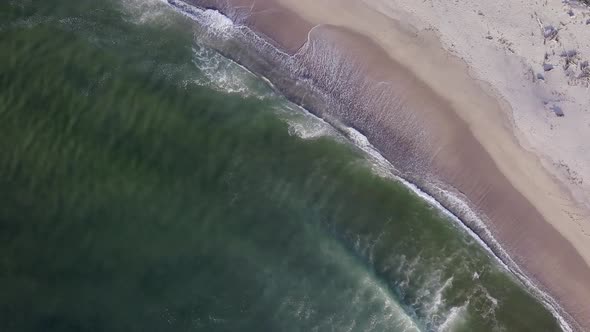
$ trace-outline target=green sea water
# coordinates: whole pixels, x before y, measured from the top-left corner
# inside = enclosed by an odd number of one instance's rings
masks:
[[[459,226],[397,182],[374,173],[370,158],[324,123],[291,105],[261,80],[201,44],[190,20],[170,9],[162,1],[138,0],[5,0],[0,2],[0,331],[501,331],[559,331],[557,320]]]

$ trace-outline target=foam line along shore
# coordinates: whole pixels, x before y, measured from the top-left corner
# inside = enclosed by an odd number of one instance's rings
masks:
[[[585,242],[576,240],[580,235],[568,236],[576,230],[560,222],[559,198],[563,196],[558,184],[544,172],[537,159],[521,148],[504,124],[504,116],[496,101],[477,87],[466,87],[470,83],[461,72],[447,76],[456,91],[469,90],[467,101],[454,92],[444,96],[428,82],[423,81],[409,64],[392,61],[393,55],[406,56],[398,47],[393,50],[373,43],[380,36],[369,38],[359,32],[364,26],[349,15],[352,8],[362,15],[367,10],[347,2],[342,9],[332,8],[330,1],[315,4],[326,10],[314,11],[311,4],[292,5],[270,1],[259,2],[253,7],[238,2],[190,1],[194,5],[217,9],[232,19],[259,50],[257,56],[225,46],[220,50],[256,72],[269,78],[287,97],[333,123],[341,123],[361,131],[405,178],[416,184],[458,215],[488,243],[493,241],[482,228],[456,208],[447,195],[441,195],[437,188],[443,188],[462,198],[482,218],[492,237],[498,240],[514,260],[536,284],[556,298],[568,312],[576,313],[576,320],[583,323],[586,319],[584,296],[588,290],[589,269],[585,261]],[[407,37],[409,45],[414,46],[423,40],[414,41],[401,27],[391,33],[401,40]],[[482,107],[480,119],[463,114],[468,106]],[[539,186],[555,195],[534,195],[531,189]],[[572,271],[564,288],[562,273],[554,271]],[[378,26],[384,18],[369,15]],[[387,20],[382,26],[393,29],[397,26]],[[265,12],[281,13],[279,23],[276,16],[264,15]],[[451,59],[452,69],[458,67],[456,59]],[[281,69],[271,67],[273,62],[281,63]],[[493,124],[488,128],[478,128],[482,123]],[[323,18],[317,12],[329,12]]]
[[[393,61],[360,32],[332,24],[297,23],[300,17],[274,7],[261,10],[250,3],[225,13],[182,3],[157,0],[57,0],[49,2],[13,1],[0,4],[0,73],[0,197],[0,280],[0,330],[9,332],[64,331],[278,331],[447,332],[470,331],[566,331],[579,329],[543,291],[537,291],[492,230],[462,195],[437,177],[438,158],[428,157],[431,141],[457,131],[458,139],[466,140],[461,123],[448,125],[448,107],[438,116],[431,104],[441,102],[408,69]],[[247,19],[255,16],[257,27],[272,28],[263,13],[275,13],[290,31],[257,32]],[[274,40],[292,37],[287,48]]]

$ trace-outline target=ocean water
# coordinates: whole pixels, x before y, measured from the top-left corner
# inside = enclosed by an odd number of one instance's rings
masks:
[[[342,133],[283,98],[263,80],[206,46],[202,33],[189,19],[158,0],[4,0],[0,4],[0,331],[560,331],[558,319],[456,222],[387,174],[387,169],[357,132]]]

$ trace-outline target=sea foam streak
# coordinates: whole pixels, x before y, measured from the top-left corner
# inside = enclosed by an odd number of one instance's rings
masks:
[[[206,79],[201,78],[191,81],[183,82],[186,84],[193,83],[199,85],[205,85],[221,92],[236,93],[246,97],[255,96],[261,99],[266,96],[261,93],[256,93],[252,87],[258,82],[258,78],[248,71],[240,70],[240,66],[234,62],[227,59],[213,50],[200,45],[196,45],[192,48],[193,54],[193,63],[200,71]]]
[[[567,332],[572,332],[573,330],[567,322],[561,315],[559,310],[564,311],[555,300],[548,294],[544,292],[528,278],[525,274],[503,249],[485,225],[469,207],[464,202],[446,190],[445,194],[469,213],[487,233],[490,239],[494,241],[493,245],[500,250],[502,257],[499,257],[483,239],[470,228],[465,225],[461,220],[439,202],[412,183],[398,176],[394,175],[394,167],[371,145],[366,137],[352,128],[347,128],[350,137],[353,142],[373,159],[374,170],[380,175],[394,179],[400,182],[417,195],[442,212],[464,230],[473,238],[505,269],[513,274],[540,298],[543,303],[558,320],[563,330]]]
[[[484,224],[464,201],[439,186],[433,185],[460,209],[465,209],[466,214],[475,221],[479,231],[484,233],[484,237],[491,244],[486,243],[482,238],[438,201],[410,182],[398,176],[393,165],[382,156],[372,145],[365,136],[353,128],[343,127],[336,125],[337,129],[345,134],[353,143],[370,157],[373,169],[377,174],[400,182],[417,195],[451,219],[458,226],[465,231],[483,247],[501,266],[514,275],[530,290],[536,295],[559,322],[562,329],[567,332],[573,331],[566,319],[561,315],[566,313],[555,300],[548,294],[542,291],[533,281],[529,279],[491,234]],[[216,11],[210,10],[203,10],[178,0],[167,0],[166,2],[179,12],[196,21],[201,25],[208,27],[213,34],[229,39],[234,33],[238,33],[247,28],[243,26],[237,26],[227,17]],[[446,330],[459,318],[467,305],[459,308],[452,308],[449,315],[443,324],[438,328],[442,331]],[[285,54],[281,50],[274,49],[278,53]],[[269,46],[268,42],[264,42],[265,46]],[[250,32],[249,36],[256,35]],[[260,44],[260,39],[255,41]]]
[[[126,10],[130,15],[131,20],[135,23],[143,24],[160,21],[166,16],[166,12],[163,10],[168,1],[164,0],[120,0]]]

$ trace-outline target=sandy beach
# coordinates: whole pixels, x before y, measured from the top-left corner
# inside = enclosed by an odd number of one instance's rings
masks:
[[[503,249],[510,255],[502,258],[507,263],[514,262],[540,288],[557,301],[555,305],[574,330],[590,330],[590,92],[590,71],[586,61],[590,58],[590,9],[581,5],[551,1],[541,4],[504,1],[492,2],[420,2],[401,0],[279,0],[249,1],[189,0],[194,5],[218,9],[238,23],[248,26],[289,55],[298,69],[296,75],[310,81],[332,106],[325,109],[301,97],[301,103],[324,118],[356,128],[408,179],[418,185],[458,215],[488,243],[498,240],[502,248],[490,243],[500,257]],[[457,206],[449,197],[459,197],[481,218],[490,234],[478,226],[461,207]]]

